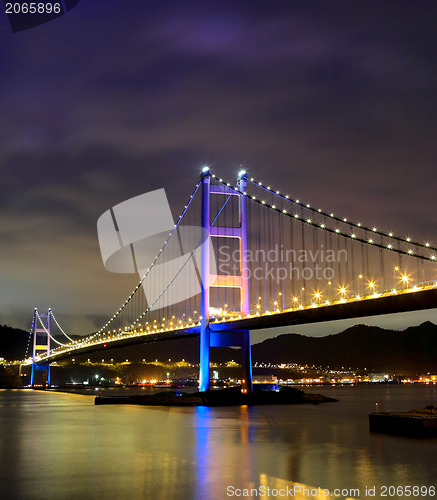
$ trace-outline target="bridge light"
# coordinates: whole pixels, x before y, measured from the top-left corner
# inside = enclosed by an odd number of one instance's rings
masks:
[[[432,255],[431,254],[430,259],[434,261],[435,259],[436,261],[436,256],[434,255]]]
[[[372,229],[373,232],[376,232],[377,230],[376,226],[375,228],[374,226]]]
[[[352,237],[353,239],[357,237],[356,236],[353,232],[351,235],[351,239]]]
[[[373,242],[373,239],[369,239],[368,242],[369,244],[373,244],[374,240]]]
[[[296,199],[296,203],[299,204],[299,199]]]
[[[410,255],[413,255],[413,250],[411,249],[409,249],[407,253]]]
[[[210,167],[209,166],[205,166],[202,168],[202,172],[204,173],[209,171],[210,169]]]
[[[426,246],[428,248],[430,245],[430,243],[426,242],[425,244],[425,248]]]
[[[338,228],[336,228],[335,231],[336,233],[340,233],[340,229]]]
[[[387,235],[389,235],[389,237],[393,237],[393,233],[391,232]]]

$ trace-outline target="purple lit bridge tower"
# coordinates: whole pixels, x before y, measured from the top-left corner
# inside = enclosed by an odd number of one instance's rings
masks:
[[[211,244],[204,244],[201,248],[201,311],[200,341],[199,391],[209,390],[210,384],[209,366],[210,362],[210,347],[240,347],[242,351],[242,393],[252,393],[252,372],[250,334],[250,330],[241,330],[213,331],[210,327],[210,296],[213,288],[238,289],[240,297],[240,312],[244,315],[248,315],[250,311],[247,253],[247,210],[245,193],[246,189],[246,171],[239,171],[237,183],[237,191],[224,185],[212,185],[210,169],[206,166],[201,173],[202,195],[202,206],[201,223],[208,240],[212,238],[232,238],[238,240],[240,257],[239,270],[233,274],[220,274],[212,275],[210,269],[210,256]],[[211,224],[210,196],[221,196],[236,197],[238,205],[238,225],[234,227],[216,226]]]
[[[47,357],[50,356],[50,347],[52,311],[51,311],[50,307],[47,314],[39,314],[35,307],[31,332],[33,345],[32,350],[32,356],[31,375],[30,386],[40,385],[35,383],[35,371],[41,371],[45,372],[45,376],[43,373],[42,385],[47,385],[49,388],[51,384],[50,377],[50,363],[48,362],[43,364],[37,362],[41,356]]]

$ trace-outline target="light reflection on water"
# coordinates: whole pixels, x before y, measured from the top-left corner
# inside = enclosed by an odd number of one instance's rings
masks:
[[[94,406],[90,396],[36,391],[0,391],[0,424],[2,432],[0,443],[0,499],[101,499],[138,498],[171,499],[227,499],[227,487],[244,488],[274,487],[297,484],[326,489],[359,489],[364,499],[365,487],[387,485],[432,485],[435,478],[437,439],[422,440],[369,433],[367,415],[374,410],[377,401],[383,409],[409,409],[437,403],[437,389],[432,386],[361,386],[345,387],[311,388],[308,392],[319,392],[341,399],[339,403],[314,406],[310,405],[207,408],[171,408],[128,406]]]

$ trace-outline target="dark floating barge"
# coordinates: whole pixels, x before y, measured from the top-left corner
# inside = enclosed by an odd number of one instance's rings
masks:
[[[207,406],[211,407],[218,406],[266,405],[291,404],[315,404],[338,401],[335,399],[316,394],[305,394],[304,392],[294,388],[280,388],[279,392],[273,391],[259,390],[255,387],[252,394],[246,394],[242,393],[240,387],[233,387],[224,389],[192,393],[179,393],[176,391],[167,391],[151,395],[104,396],[97,396],[95,399],[95,405],[115,404],[127,404],[153,406]]]
[[[414,437],[428,437],[432,436],[437,437],[437,408],[428,405],[426,408],[413,410],[404,412],[394,412],[372,413],[369,416],[369,427],[371,432],[384,433]]]

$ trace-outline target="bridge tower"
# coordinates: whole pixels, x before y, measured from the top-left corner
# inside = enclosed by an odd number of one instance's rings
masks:
[[[33,342],[31,376],[30,384],[33,388],[35,384],[35,371],[44,371],[46,375],[43,380],[47,387],[50,387],[50,363],[42,364],[36,364],[36,358],[42,354],[49,355],[50,351],[51,320],[52,314],[50,307],[47,314],[39,314],[35,307],[32,328],[32,334]]]
[[[250,334],[250,330],[238,330],[216,331],[210,329],[210,289],[214,287],[240,289],[240,310],[243,316],[249,314],[249,291],[247,253],[247,220],[246,197],[242,194],[246,189],[246,174],[244,170],[238,174],[237,190],[223,186],[211,185],[211,175],[209,170],[206,166],[201,175],[202,189],[202,231],[206,238],[206,243],[201,246],[201,316],[200,347],[199,391],[209,390],[210,384],[209,364],[210,358],[210,347],[240,347],[242,351],[242,366],[243,370],[242,385],[242,393],[252,393],[252,372]],[[240,260],[240,273],[233,275],[211,275],[210,268],[210,246],[209,242],[211,237],[230,237],[239,239]],[[211,195],[223,195],[238,196],[239,216],[239,226],[230,228],[211,225],[210,202]]]

